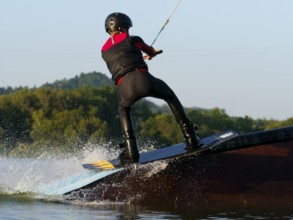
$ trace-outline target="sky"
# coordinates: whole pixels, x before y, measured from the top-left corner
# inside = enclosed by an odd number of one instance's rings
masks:
[[[209,109],[216,107],[224,109],[229,116],[250,117],[254,119],[270,119],[285,120],[293,116],[293,0],[182,0],[169,22],[156,41],[154,47],[165,52],[147,62],[151,74],[165,81],[175,92],[185,107],[197,107]],[[95,71],[103,73],[110,77],[110,73],[101,57],[101,48],[108,37],[104,27],[105,18],[112,12],[122,12],[128,15],[132,20],[133,26],[130,30],[130,34],[140,36],[146,43],[151,44],[179,1],[175,0],[150,0],[146,1],[130,0],[24,0],[10,0],[0,2],[0,87],[37,86],[57,80],[68,79],[80,74]],[[150,99],[158,104],[165,104],[160,100]]]

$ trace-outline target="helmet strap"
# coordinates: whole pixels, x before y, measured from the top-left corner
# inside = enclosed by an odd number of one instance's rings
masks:
[[[114,45],[115,43],[114,39],[114,35],[111,34],[110,38],[111,37],[112,44]]]

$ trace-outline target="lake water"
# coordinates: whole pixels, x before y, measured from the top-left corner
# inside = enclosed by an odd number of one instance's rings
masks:
[[[157,175],[165,169],[167,164],[154,164],[143,171],[143,178],[138,178],[135,174],[127,180],[121,179],[117,182],[113,180],[107,182],[99,185],[91,190],[82,191],[79,193],[63,196],[58,195],[50,196],[44,195],[40,193],[44,187],[48,187],[53,185],[64,179],[84,171],[80,164],[84,163],[116,156],[115,153],[111,153],[99,150],[89,153],[85,152],[85,156],[79,156],[67,158],[55,158],[44,156],[34,159],[0,157],[0,219],[5,219],[9,220],[18,219],[39,219],[43,220],[52,219],[161,219],[293,219],[293,203],[270,201],[261,201],[249,203],[240,202],[214,201],[201,200],[201,196],[196,194],[196,186],[193,192],[193,197],[188,197],[185,191],[176,190],[176,188],[168,189],[168,185],[172,185],[172,183],[166,181],[169,177]],[[187,180],[183,183],[187,185],[194,183]],[[143,190],[134,189],[134,186],[137,186]],[[166,191],[160,194],[159,190]],[[156,194],[160,195],[154,199]],[[160,185],[166,182],[166,185]],[[181,200],[177,198],[185,198]],[[128,184],[131,179],[131,184]]]
[[[34,219],[49,220],[54,219],[65,220],[74,219],[72,220],[89,219],[293,219],[293,207],[286,207],[286,204],[277,206],[273,205],[260,205],[249,207],[236,206],[232,204],[219,204],[198,206],[187,204],[182,204],[178,206],[159,204],[138,205],[123,203],[111,203],[103,201],[95,203],[73,204],[61,200],[57,201],[46,201],[35,198],[30,195],[21,194],[17,195],[0,195],[0,219],[14,220],[15,219]]]

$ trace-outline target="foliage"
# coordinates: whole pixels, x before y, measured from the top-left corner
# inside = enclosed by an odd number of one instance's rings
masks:
[[[53,84],[31,89],[25,88],[0,96],[0,153],[12,155],[20,155],[24,152],[30,152],[35,155],[40,153],[46,149],[50,149],[54,148],[59,152],[73,152],[77,150],[86,143],[104,143],[109,140],[113,141],[117,141],[121,140],[121,131],[115,87],[106,85],[97,87],[97,83],[93,83],[96,73],[83,74],[71,80],[57,81]],[[142,140],[146,138],[157,141],[157,146],[163,144],[173,144],[183,141],[180,129],[173,116],[166,106],[157,106],[151,102],[144,99],[133,105],[133,119],[138,138]],[[203,137],[225,130],[234,130],[241,133],[284,127],[293,125],[293,117],[283,121],[260,119],[255,120],[248,116],[242,117],[230,117],[223,109],[215,108],[209,110],[208,109],[186,109],[187,114],[190,119],[197,124],[200,136]]]

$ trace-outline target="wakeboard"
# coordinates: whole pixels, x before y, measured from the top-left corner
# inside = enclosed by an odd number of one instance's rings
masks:
[[[232,130],[227,131],[223,132],[201,139],[199,142],[199,148],[194,150],[187,150],[184,143],[182,143],[163,148],[141,153],[140,154],[139,164],[144,164],[156,161],[163,160],[169,160],[181,157],[193,156],[197,156],[207,151],[211,151],[217,145],[230,140],[238,136],[238,133]],[[111,160],[107,160],[99,161],[91,163],[87,163],[82,165],[85,169],[94,170],[98,169],[99,170],[111,170],[124,167],[120,163],[118,159]]]

